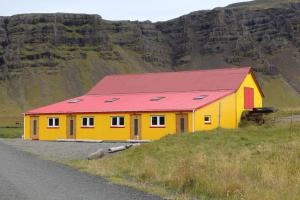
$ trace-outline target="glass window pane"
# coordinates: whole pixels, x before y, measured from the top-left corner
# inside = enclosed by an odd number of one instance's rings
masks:
[[[82,124],[83,126],[87,126],[87,118],[82,118]]]
[[[55,126],[59,126],[59,118],[55,118]]]
[[[33,120],[33,135],[37,135],[37,120]]]
[[[48,126],[53,126],[53,118],[49,118]]]
[[[152,124],[153,126],[158,125],[157,117],[155,116],[153,116],[152,119]]]
[[[165,118],[166,117],[162,116],[158,118],[160,119],[160,121],[159,125],[165,125]]]
[[[94,118],[89,118],[89,126],[94,126]]]
[[[119,124],[120,126],[124,126],[124,117],[120,117],[119,120]]]
[[[113,126],[117,126],[117,117],[112,117],[112,124]]]
[[[204,119],[205,123],[210,123],[211,121],[211,116],[205,116]]]

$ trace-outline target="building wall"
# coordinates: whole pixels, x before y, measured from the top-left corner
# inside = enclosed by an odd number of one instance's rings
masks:
[[[129,114],[119,113],[121,114],[99,114],[81,115],[77,115],[76,118],[76,138],[78,139],[99,140],[126,140],[131,137],[130,136],[130,121]],[[125,126],[121,128],[117,128],[115,127],[111,128],[111,116],[123,116],[124,120]],[[81,127],[82,120],[82,117],[94,117],[94,127],[92,128]]]
[[[215,102],[196,111],[195,114],[195,129],[196,131],[205,130],[211,130],[219,127],[231,129],[232,128],[237,128],[236,121],[236,102],[235,94],[232,94]],[[205,124],[204,117],[206,116],[210,116],[211,118],[211,123],[209,124]]]
[[[50,140],[65,139],[66,137],[66,115],[40,115],[38,116],[39,122],[37,123],[39,123],[38,127],[39,137],[40,140]],[[24,138],[26,139],[30,139],[31,124],[30,120],[30,116],[26,116],[25,119],[25,129]],[[58,128],[49,128],[48,125],[48,117],[58,117],[60,120],[60,127]]]
[[[253,88],[254,90],[254,107],[261,107],[263,106],[262,101],[263,103],[263,98],[255,81],[251,73],[248,73],[248,74],[239,88],[236,93],[236,104],[237,110],[236,114],[237,122],[237,126],[240,122],[241,116],[243,111],[245,110],[244,107],[244,88],[246,87]]]
[[[24,127],[23,132],[24,130],[23,134],[23,138],[26,139],[31,139],[30,134],[31,125],[30,122],[30,116],[28,115],[24,115]]]
[[[129,140],[131,131],[130,117],[131,115],[127,113],[121,113],[117,114],[91,114],[85,115],[81,114],[76,116],[76,139],[87,140]],[[155,140],[169,134],[176,134],[176,113],[133,113],[136,114],[141,114],[141,140]],[[48,140],[67,139],[67,115],[39,115],[39,140]],[[165,127],[151,127],[151,115],[165,115]],[[111,116],[123,116],[125,125],[124,127],[120,128],[111,127]],[[81,127],[82,117],[94,117],[94,127],[90,128],[85,127]],[[30,139],[31,124],[29,114],[25,118],[25,139]],[[58,117],[60,122],[59,128],[48,128],[48,117]],[[188,132],[192,131],[191,125],[191,113],[189,113],[189,125]]]
[[[133,113],[141,115],[141,131],[140,140],[156,140],[169,134],[176,134],[176,114],[188,114],[188,132],[213,129],[218,127],[219,105],[221,105],[221,119],[220,123],[222,128],[235,128],[236,121],[235,114],[235,93],[229,96],[217,101],[198,110],[194,113],[190,112],[186,112],[182,113],[174,112],[162,113],[164,112],[148,113]],[[76,139],[87,140],[126,140],[130,139],[131,127],[130,121],[131,117],[131,113],[120,113],[118,114],[87,114],[89,115],[80,114],[76,115]],[[67,139],[67,115],[39,115],[39,140],[48,140]],[[165,127],[151,127],[151,116],[161,115],[165,116]],[[120,128],[111,127],[111,116],[123,116],[125,125],[124,127]],[[82,117],[94,117],[94,127],[91,128],[81,127]],[[60,122],[59,128],[48,128],[48,117],[58,117]],[[25,116],[25,139],[30,139],[30,116]],[[212,120],[212,124],[204,124],[204,115],[210,115]],[[194,129],[192,128],[194,123]]]
[[[143,113],[141,117],[141,134],[141,139],[144,140],[155,140],[160,138],[166,135],[176,133],[176,114],[174,113]],[[154,115],[164,115],[166,120],[165,122],[166,126],[162,128],[160,127],[151,127],[151,116]]]
[[[77,134],[76,138],[79,139],[104,140],[126,140],[130,139],[131,128],[130,119],[131,114],[125,113],[127,114],[105,114],[83,115],[77,115],[76,121],[77,121],[76,128],[77,126]],[[176,133],[176,113],[133,113],[141,115],[141,131],[140,140],[155,140],[160,138],[168,134],[172,134]],[[151,127],[151,115],[165,115],[165,127]],[[125,128],[118,128],[110,127],[111,121],[111,116],[123,116],[125,121]],[[94,128],[81,128],[81,118],[84,116],[94,116],[95,126]]]

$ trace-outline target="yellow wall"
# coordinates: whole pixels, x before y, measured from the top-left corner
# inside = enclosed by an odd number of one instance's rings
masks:
[[[93,114],[85,115],[79,114],[81,115],[76,115],[76,139],[83,140],[126,140],[130,139],[130,114]],[[145,140],[155,140],[169,134],[176,134],[176,113],[134,113],[137,114],[141,114],[141,135],[140,139]],[[67,119],[66,115],[39,115],[39,140],[50,140],[65,139],[67,138],[66,119]],[[159,127],[155,128],[151,127],[151,115],[165,115],[165,127]],[[125,128],[111,128],[111,116],[124,116]],[[89,128],[81,127],[82,117],[94,117],[94,128]],[[59,117],[60,123],[59,128],[47,128],[48,118],[50,117]],[[25,116],[25,139],[30,139],[30,116]],[[191,112],[188,115],[189,126],[188,131],[192,131],[191,124]]]
[[[142,140],[146,140],[150,139],[151,140],[155,140],[160,138],[168,134],[172,134],[176,133],[176,114],[172,113],[145,113],[140,117],[142,118],[141,123],[141,138]],[[151,128],[151,116],[153,115],[164,115],[165,117],[165,125],[167,125],[163,128]]]
[[[77,115],[76,118],[76,138],[78,139],[99,140],[126,140],[130,138],[130,115],[128,114],[123,114],[119,113],[121,114],[99,114],[81,115]],[[123,116],[125,125],[124,128],[111,128],[111,117],[113,116]],[[81,127],[81,123],[82,117],[94,117],[94,128],[85,128]]]
[[[235,94],[232,94],[215,102],[196,111],[195,114],[195,129],[196,131],[205,130],[209,130],[214,129],[219,127],[224,128],[236,128],[236,119]],[[205,124],[204,120],[204,116],[205,116],[210,114],[211,118],[211,123],[209,124]],[[220,125],[219,124],[219,115],[220,117]]]
[[[236,103],[237,109],[237,114],[236,112],[237,120],[237,124],[241,123],[240,122],[241,115],[244,110],[244,87],[249,87],[254,89],[254,107],[262,107],[262,101],[263,98],[260,92],[256,83],[255,82],[253,77],[251,73],[249,73],[244,80],[240,87],[236,93],[236,99],[237,105]]]
[[[30,116],[26,115],[24,115],[24,131],[23,135],[24,139],[31,139],[30,136],[30,130],[31,126],[30,121]]]
[[[65,139],[66,137],[66,125],[65,127],[66,121],[66,115],[40,115],[38,116],[39,120],[39,124],[38,126],[39,130],[38,131],[40,140],[48,140]],[[26,116],[25,119],[25,135],[24,133],[25,139],[30,139],[30,131],[31,129],[30,116]],[[58,128],[48,128],[48,118],[51,117],[58,117],[59,119],[60,127]]]

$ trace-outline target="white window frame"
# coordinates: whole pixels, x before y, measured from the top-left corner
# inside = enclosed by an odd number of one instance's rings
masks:
[[[163,115],[153,115],[152,117],[151,115],[150,121],[151,127],[165,127],[166,123],[166,117]],[[155,125],[153,124],[153,120],[151,119],[156,118],[157,118],[157,124]],[[162,124],[164,125],[160,124],[160,118],[164,118],[164,124]]]
[[[212,123],[211,116],[212,115],[204,115],[204,123],[207,124],[211,124]],[[206,120],[207,116],[209,119],[210,120]]]
[[[51,128],[56,128],[60,127],[59,117],[49,117],[48,120],[48,127]],[[55,125],[55,121],[57,118],[58,122],[58,125]],[[50,119],[52,119],[52,126],[50,123]]]
[[[111,127],[125,127],[125,118],[124,116],[111,116]],[[113,119],[116,118],[117,118],[117,125],[113,125]],[[124,125],[120,125],[120,118],[123,118],[124,124]]]
[[[88,128],[94,127],[95,123],[95,121],[94,117],[90,116],[85,116],[81,118],[81,127],[90,127]],[[86,118],[87,120],[87,125],[83,125],[83,119]],[[93,120],[93,125],[90,125],[90,121],[91,117]]]

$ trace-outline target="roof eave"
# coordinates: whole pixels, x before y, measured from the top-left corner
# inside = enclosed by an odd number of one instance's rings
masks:
[[[51,113],[47,112],[27,113],[24,114],[27,115],[59,115],[76,114],[105,114],[122,113],[151,113],[168,112],[191,112],[196,109],[189,108],[191,109],[187,109],[171,110],[150,110],[128,111],[116,111],[98,112],[55,112]]]
[[[194,110],[198,110],[211,104],[216,102],[217,101],[222,99],[230,95],[235,93],[235,91],[233,91],[225,95],[215,99],[215,100],[212,101],[200,106],[195,108]]]

